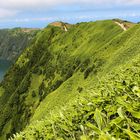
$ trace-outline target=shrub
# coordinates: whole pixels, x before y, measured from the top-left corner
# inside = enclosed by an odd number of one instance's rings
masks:
[[[83,90],[83,88],[82,87],[78,87],[77,89],[80,94]]]
[[[26,77],[19,87],[18,89],[18,93],[20,93],[20,94],[24,93],[28,90],[28,86],[29,87],[31,82],[29,77]]]
[[[53,91],[57,89],[63,82],[62,80],[58,80],[51,86],[50,90],[51,88],[51,91]]]
[[[84,79],[86,79],[93,70],[95,68],[94,64],[92,67],[87,68],[87,69],[84,73]]]
[[[87,68],[90,63],[90,59],[86,59],[81,65],[80,68],[81,66],[81,72],[84,72],[86,68]]]
[[[35,91],[32,91],[32,97],[36,97],[36,95]]]

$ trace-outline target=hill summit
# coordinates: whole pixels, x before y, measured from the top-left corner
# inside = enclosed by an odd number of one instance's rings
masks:
[[[65,31],[68,31],[68,28],[72,27],[71,26],[71,24],[62,22],[60,21],[55,21],[57,22],[53,22],[48,25],[52,26],[59,27]]]

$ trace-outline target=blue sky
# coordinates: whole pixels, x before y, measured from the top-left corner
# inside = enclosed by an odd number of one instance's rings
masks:
[[[0,1],[0,28],[4,28],[23,27],[37,27],[41,28],[45,27],[49,23],[55,21],[62,21],[71,23],[75,23],[85,21],[92,21],[106,19],[119,18],[129,20],[135,22],[136,22],[140,21],[140,0],[7,0],[3,1]]]

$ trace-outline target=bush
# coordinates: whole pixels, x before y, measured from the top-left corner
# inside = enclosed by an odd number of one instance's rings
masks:
[[[77,89],[80,94],[83,90],[83,88],[82,87],[78,87]]]
[[[25,93],[28,89],[30,85],[31,81],[30,82],[30,77],[27,76],[21,84],[18,89],[18,93],[23,94],[21,93]]]
[[[87,68],[90,63],[90,59],[86,59],[81,65],[80,68],[81,66],[81,72],[84,72],[86,68]]]
[[[94,64],[93,66],[88,68],[84,73],[84,79],[88,78],[89,74],[92,72],[95,67]]]
[[[52,90],[50,91],[53,91],[57,89],[63,82],[62,80],[58,80],[55,82],[56,83],[52,85],[50,89]]]
[[[43,94],[44,88],[45,90],[45,85],[43,81],[39,88],[39,95],[42,96]]]
[[[36,97],[36,95],[35,91],[32,91],[32,97]]]

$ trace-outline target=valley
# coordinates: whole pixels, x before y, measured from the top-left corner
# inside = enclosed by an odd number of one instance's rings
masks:
[[[5,74],[7,70],[8,70],[12,63],[10,61],[4,60],[0,60],[0,83],[2,81],[3,77]]]
[[[8,70],[12,63],[14,63],[18,57],[19,57],[22,52],[29,44],[40,29],[32,29],[24,28],[26,29],[19,28],[16,28],[12,29],[1,29],[0,32],[0,81],[2,81],[3,77]]]

